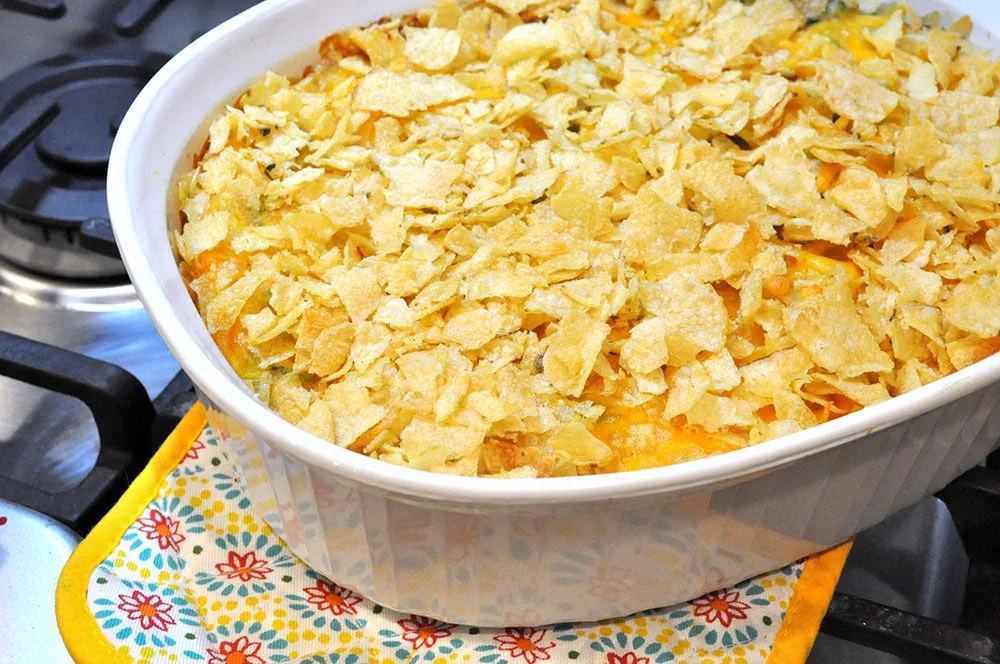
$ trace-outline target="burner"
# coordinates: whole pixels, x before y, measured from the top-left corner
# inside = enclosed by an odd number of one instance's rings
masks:
[[[116,53],[74,53],[41,62],[0,82],[0,257],[31,271],[64,278],[94,278],[125,277],[121,261],[80,248],[80,225],[88,220],[107,218],[105,175],[111,146],[121,118],[145,82],[163,65],[169,56],[154,54]]]

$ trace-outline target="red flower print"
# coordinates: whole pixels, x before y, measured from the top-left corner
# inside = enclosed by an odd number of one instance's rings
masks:
[[[640,657],[634,652],[629,652],[621,655],[613,653],[607,653],[607,664],[650,664],[650,659],[647,657]]]
[[[550,656],[547,651],[555,647],[555,642],[549,642],[546,646],[541,643],[547,630],[537,630],[530,628],[507,628],[505,634],[494,636],[493,640],[497,642],[499,650],[509,652],[512,658],[523,658],[527,664],[533,664],[539,660],[549,660]]]
[[[738,591],[721,592],[711,592],[703,597],[690,602],[695,608],[694,615],[705,618],[706,622],[710,623],[717,620],[723,627],[729,627],[734,619],[747,619],[746,611],[750,608],[749,604],[739,601],[740,595]]]
[[[434,619],[412,615],[407,619],[400,620],[396,622],[404,631],[402,638],[412,644],[414,650],[424,647],[429,649],[441,638],[445,638],[452,635],[450,628],[454,626]]]
[[[268,561],[264,559],[258,559],[255,552],[251,551],[241,556],[233,550],[228,553],[228,562],[215,564],[217,572],[229,579],[239,578],[242,582],[247,582],[253,579],[264,580],[267,574],[273,572],[273,568],[268,567]]]
[[[138,518],[139,530],[146,535],[146,540],[157,540],[160,550],[172,549],[175,553],[179,551],[178,543],[185,541],[186,537],[178,533],[179,521],[168,517],[158,510],[152,509],[148,518]]]
[[[244,635],[232,641],[221,641],[218,651],[208,648],[209,659],[208,664],[267,664],[257,653],[263,644],[251,641]]]
[[[315,605],[321,611],[329,610],[333,615],[337,616],[346,614],[357,615],[356,605],[362,602],[362,598],[350,591],[318,578],[316,586],[304,588],[304,592],[308,595],[307,603]]]
[[[198,460],[199,458],[199,452],[207,447],[201,439],[196,439],[189,449],[185,455],[185,459]]]
[[[0,526],[1,526],[5,525],[8,521],[8,518],[5,516],[0,516]]]
[[[173,606],[162,600],[159,596],[152,594],[147,595],[135,589],[131,595],[119,595],[120,603],[117,608],[125,612],[130,620],[139,620],[141,627],[145,630],[156,629],[167,632],[167,626],[176,624],[174,618],[170,616]]]

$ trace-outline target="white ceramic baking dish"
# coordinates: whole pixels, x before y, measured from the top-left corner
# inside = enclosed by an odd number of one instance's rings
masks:
[[[737,452],[663,468],[604,476],[504,481],[436,475],[379,462],[319,440],[287,423],[254,398],[227,365],[206,330],[178,274],[167,233],[178,225],[172,182],[178,170],[188,169],[206,134],[209,119],[268,69],[297,74],[313,58],[320,39],[330,33],[422,6],[427,0],[268,0],[203,36],[168,63],[140,94],[119,128],[108,171],[109,204],[115,232],[128,272],[154,323],[199,390],[218,436],[227,441],[254,506],[299,557],[331,579],[391,608],[476,625],[540,624],[566,620],[597,620],[681,601],[780,566],[837,543],[936,490],[984,457],[1000,437],[1000,354],[908,394],[814,428]],[[969,13],[977,23],[974,39],[989,46],[1000,25],[993,0],[913,0],[918,11],[943,10],[947,17]]]

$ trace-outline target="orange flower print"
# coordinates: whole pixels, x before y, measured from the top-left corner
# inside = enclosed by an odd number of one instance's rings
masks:
[[[268,574],[274,571],[265,559],[258,559],[255,552],[250,551],[242,556],[231,550],[228,554],[228,562],[220,563],[214,565],[219,574],[229,579],[239,578],[242,582],[247,582],[253,579],[264,580]]]
[[[135,589],[131,595],[119,595],[120,604],[116,607],[125,612],[130,620],[138,620],[142,629],[148,630],[154,629],[167,632],[167,625],[177,624],[170,613],[174,607],[166,602],[159,596],[152,594],[145,594]]]
[[[537,630],[530,628],[507,628],[505,634],[494,636],[493,640],[498,643],[499,650],[508,652],[511,658],[518,659],[522,657],[527,664],[533,664],[539,660],[549,660],[550,656],[547,651],[555,647],[555,642],[550,642],[546,645],[541,645],[547,630]]]
[[[321,611],[329,611],[335,616],[347,614],[352,615],[357,615],[356,605],[362,602],[362,598],[351,591],[330,583],[322,579],[317,579],[317,585],[303,589],[308,597],[306,602],[314,605]]]
[[[634,652],[629,652],[621,655],[613,653],[607,653],[607,664],[650,664],[650,658],[646,657],[641,657]]]
[[[262,644],[258,642],[251,641],[244,635],[232,641],[221,641],[218,651],[208,648],[209,659],[207,664],[267,664],[257,654]]]
[[[695,607],[694,615],[704,618],[706,622],[711,623],[717,621],[724,627],[729,627],[734,619],[747,619],[746,611],[751,607],[747,603],[740,601],[740,593],[736,590],[727,592],[721,591],[713,592],[690,602]]]
[[[145,534],[147,540],[157,540],[160,550],[170,549],[179,553],[179,544],[187,538],[178,532],[179,521],[168,517],[158,510],[152,508],[148,518],[141,518],[137,520],[139,531]]]
[[[413,615],[406,619],[402,619],[396,622],[404,631],[402,639],[412,644],[414,651],[422,648],[432,648],[438,639],[445,638],[452,635],[450,628],[454,626],[434,619]]]

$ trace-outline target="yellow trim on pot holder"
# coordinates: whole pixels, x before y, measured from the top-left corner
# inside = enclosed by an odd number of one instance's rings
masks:
[[[852,540],[812,556],[807,560],[771,649],[766,664],[805,664],[819,630],[820,624],[827,611],[853,542]]]
[[[67,648],[74,660],[80,664],[132,664],[126,653],[117,651],[105,637],[87,602],[87,592],[91,576],[98,565],[112,553],[127,530],[142,514],[151,501],[155,499],[166,477],[178,466],[207,422],[206,412],[199,402],[189,411],[112,509],[92,530],[73,553],[63,569],[56,590],[56,617],[59,630]]]

